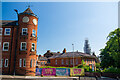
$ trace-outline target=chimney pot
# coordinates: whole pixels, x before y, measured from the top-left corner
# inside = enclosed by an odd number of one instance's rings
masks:
[[[66,48],[64,48],[63,53],[66,53]]]

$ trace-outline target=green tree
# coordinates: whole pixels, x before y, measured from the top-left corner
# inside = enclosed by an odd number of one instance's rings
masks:
[[[120,28],[119,28],[115,30],[111,32],[110,32],[107,38],[108,40],[106,44],[105,48],[100,50],[101,51],[100,55],[101,61],[101,67],[105,68],[109,68],[107,67],[112,66],[120,68]]]

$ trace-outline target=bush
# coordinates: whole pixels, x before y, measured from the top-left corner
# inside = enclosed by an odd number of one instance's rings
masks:
[[[71,68],[69,67],[60,67],[48,66],[44,66],[39,68]]]
[[[82,59],[82,64],[80,64],[76,67],[79,68],[84,68],[85,72],[92,72],[92,69],[87,65],[86,64]]]
[[[112,66],[108,68],[105,68],[102,72],[115,73],[116,73],[120,74],[120,68],[115,68]]]

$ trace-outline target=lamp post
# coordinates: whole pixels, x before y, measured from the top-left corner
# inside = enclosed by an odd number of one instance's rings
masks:
[[[73,48],[73,68],[74,66],[74,44],[72,44]]]

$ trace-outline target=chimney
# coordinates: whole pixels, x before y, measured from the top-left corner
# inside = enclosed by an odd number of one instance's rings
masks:
[[[63,53],[66,53],[66,48],[64,48]]]
[[[50,53],[50,50],[47,50],[47,53]]]
[[[56,53],[61,53],[59,51]]]
[[[37,56],[40,57],[41,57],[41,55]]]

